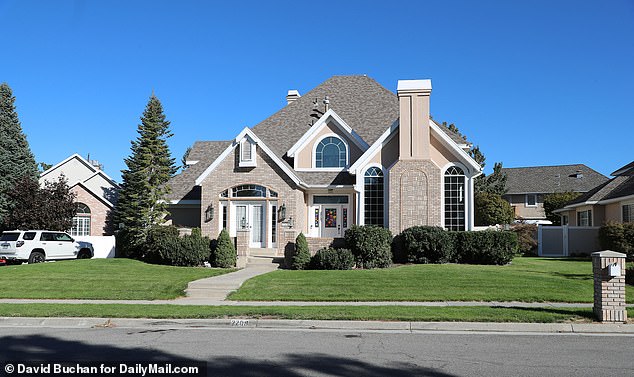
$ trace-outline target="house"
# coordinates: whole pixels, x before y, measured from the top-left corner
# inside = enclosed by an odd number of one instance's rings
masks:
[[[116,202],[119,187],[109,176],[102,171],[100,165],[95,161],[89,161],[76,154],[74,154],[40,174],[39,185],[44,185],[45,181],[55,182],[63,175],[66,180],[71,192],[75,193],[78,206],[78,212],[73,218],[70,234],[74,236],[93,236],[112,235],[112,231],[108,226],[108,217]]]
[[[238,249],[273,249],[279,254],[301,231],[306,235],[312,252],[343,237],[346,230],[354,224],[371,224],[388,228],[395,234],[414,225],[432,225],[454,230],[467,230],[473,228],[473,182],[482,169],[465,151],[470,147],[463,138],[431,120],[430,111],[431,80],[399,80],[396,94],[365,76],[334,76],[302,96],[297,90],[290,90],[283,108],[253,127],[243,129],[234,139],[223,141],[196,141],[186,161],[188,167],[170,181],[171,190],[168,221],[179,227],[200,227],[204,235],[216,237],[223,228],[237,239]]]
[[[573,226],[600,226],[606,222],[634,222],[634,161],[610,173],[614,178],[611,179],[598,185],[588,192],[569,203],[564,208],[554,211],[562,216],[562,224]]]
[[[575,164],[571,165],[562,165],[527,167],[509,168],[501,168],[507,178],[506,185],[507,191],[503,196],[513,207],[516,219],[545,223],[546,217],[544,209],[544,196],[551,193],[572,191],[573,192],[584,193],[605,182],[608,178],[583,164]]]

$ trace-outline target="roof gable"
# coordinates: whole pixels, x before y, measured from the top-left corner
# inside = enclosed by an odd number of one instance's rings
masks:
[[[329,109],[291,148],[287,151],[287,156],[292,158],[295,157],[295,153],[301,150],[320,133],[319,132],[327,126],[330,120],[333,120],[335,125],[344,133],[348,135],[350,140],[360,149],[364,151],[370,146],[332,109]]]

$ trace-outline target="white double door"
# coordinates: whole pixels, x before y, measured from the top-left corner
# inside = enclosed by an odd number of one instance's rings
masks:
[[[267,240],[266,237],[266,202],[240,202],[235,204],[234,208],[235,212],[235,229],[240,230],[250,230],[250,247],[255,248],[259,248],[266,247]]]

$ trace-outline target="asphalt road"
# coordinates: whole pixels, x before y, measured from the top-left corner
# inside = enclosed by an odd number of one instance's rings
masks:
[[[14,327],[0,329],[0,366],[20,360],[41,361],[145,362],[171,360],[206,361],[208,376],[498,376],[634,376],[634,337],[618,335],[540,334],[450,333],[433,333],[297,330],[230,329],[151,329],[101,328],[93,329],[71,328]]]

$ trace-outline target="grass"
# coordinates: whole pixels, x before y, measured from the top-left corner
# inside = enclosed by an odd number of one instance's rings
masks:
[[[257,301],[415,301],[485,301],[564,302],[592,303],[593,299],[593,282],[591,262],[586,259],[563,259],[517,257],[510,265],[502,266],[462,265],[455,264],[433,265],[410,265],[386,269],[338,271],[277,271],[251,279],[228,298],[232,300]],[[634,287],[626,286],[627,303],[634,303]]]
[[[0,268],[0,298],[57,299],[115,299],[138,300],[172,299],[183,295],[188,282],[199,279],[218,275],[233,271],[229,269],[217,269],[152,265],[129,259],[91,259],[83,260],[63,261],[30,265],[5,266]]]
[[[461,322],[506,322],[545,323],[591,321],[593,317],[591,309],[581,308],[514,308],[492,307],[452,307],[370,306],[283,306],[279,307],[265,306],[252,307],[218,306],[143,305],[129,304],[0,304],[0,317],[82,317],[127,318],[187,319],[196,318],[249,318],[319,320],[369,320],[392,321],[419,321],[432,322],[436,321]]]

